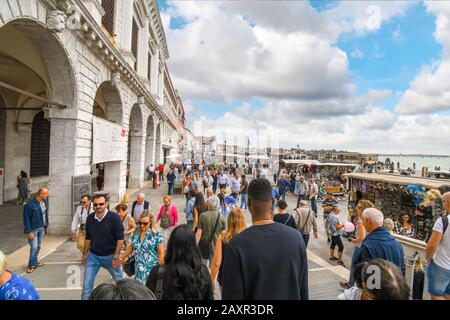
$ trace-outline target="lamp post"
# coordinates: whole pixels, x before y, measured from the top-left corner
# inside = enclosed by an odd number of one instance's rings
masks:
[[[226,157],[227,143],[225,139],[224,141],[224,149],[223,158],[223,162],[226,163]]]

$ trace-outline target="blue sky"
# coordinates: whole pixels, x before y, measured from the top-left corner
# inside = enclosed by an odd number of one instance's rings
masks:
[[[438,58],[443,47],[434,41],[433,34],[435,27],[435,16],[426,13],[421,3],[409,8],[405,16],[395,18],[382,26],[379,31],[360,37],[347,34],[341,37],[337,45],[346,52],[349,58],[352,81],[358,88],[357,95],[363,94],[368,89],[387,89],[394,92],[406,90],[409,85],[424,64],[429,64]],[[394,97],[385,104],[391,111],[398,101],[398,97]],[[352,57],[352,54],[359,49],[363,54],[363,58]],[[393,37],[395,33],[399,38]]]
[[[350,63],[351,81],[357,88],[356,95],[362,95],[369,89],[386,89],[395,92],[407,90],[410,82],[420,70],[423,65],[430,63],[438,58],[443,47],[434,41],[433,34],[435,27],[435,17],[427,12],[422,4],[418,4],[408,8],[406,16],[397,17],[382,25],[381,30],[361,36],[350,34],[342,35],[336,45],[341,49],[346,52]],[[223,104],[202,100],[194,100],[193,103],[200,114],[215,118],[220,117],[224,112],[232,111],[243,103],[239,100],[233,100]],[[327,11],[339,5],[339,0],[311,0],[310,5],[318,11]],[[170,29],[183,29],[187,22],[182,16],[171,17],[170,24]],[[393,110],[399,99],[398,95],[393,94],[390,98],[383,101],[383,107],[389,110]],[[169,8],[168,0],[158,0],[159,7],[163,12]],[[263,106],[259,98],[255,97],[248,103],[257,108]],[[360,52],[363,57],[354,57],[355,52]]]
[[[445,28],[437,28],[437,18],[450,21],[450,11],[444,2],[398,2],[318,0],[305,1],[261,2],[172,1],[158,0],[166,31],[170,55],[168,63],[175,84],[194,121],[201,115],[207,127],[216,127],[217,122],[233,121],[241,131],[262,124],[299,129],[289,134],[299,138],[287,138],[292,145],[302,144],[311,133],[316,137],[314,147],[333,147],[358,151],[410,152],[404,142],[411,139],[402,133],[387,146],[382,140],[390,139],[400,131],[416,131],[415,141],[424,140],[413,147],[421,151],[442,149],[437,141],[429,142],[436,129],[447,133],[450,114],[450,83],[445,85],[450,69],[450,59],[443,55],[444,50],[450,51],[450,41]],[[380,27],[368,28],[367,15],[371,6],[379,7],[382,17]],[[361,139],[356,139],[355,132],[359,128],[352,128],[355,121],[361,123]],[[386,92],[392,93],[384,98]]]

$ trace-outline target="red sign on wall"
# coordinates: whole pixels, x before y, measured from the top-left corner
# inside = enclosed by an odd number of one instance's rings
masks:
[[[3,176],[3,168],[0,168],[0,176]]]
[[[122,137],[125,137],[126,135],[126,130],[124,129],[122,129],[121,134]]]

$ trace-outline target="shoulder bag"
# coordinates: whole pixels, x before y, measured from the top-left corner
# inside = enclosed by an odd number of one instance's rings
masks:
[[[200,240],[198,245],[201,255],[203,258],[204,259],[209,259],[211,255],[211,242],[216,231],[220,217],[221,214],[218,211],[218,216],[214,227],[210,237],[206,240]]]
[[[157,279],[155,291],[155,295],[157,300],[162,300],[163,293],[164,275],[164,265],[160,265],[158,266]]]

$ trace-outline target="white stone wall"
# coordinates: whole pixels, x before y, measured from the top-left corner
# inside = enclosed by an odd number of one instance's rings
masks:
[[[92,115],[95,96],[100,86],[105,83],[111,83],[113,70],[100,57],[97,50],[83,40],[73,31],[67,28],[59,33],[55,33],[56,41],[45,42],[37,49],[42,51],[48,65],[55,71],[61,70],[61,79],[51,79],[51,85],[59,90],[53,90],[52,97],[56,101],[61,101],[67,105],[67,110],[51,110],[49,116],[51,123],[50,162],[50,175],[36,180],[35,186],[40,187],[48,182],[50,193],[50,233],[69,233],[72,213],[71,185],[73,176],[89,174],[91,169],[92,145]],[[154,111],[154,107],[143,103],[129,85],[122,79],[115,90],[120,98],[119,102],[105,99],[106,103],[111,105],[107,117],[121,124],[131,136],[130,178],[131,186],[141,186],[146,166],[163,162],[162,141],[168,139],[175,128],[168,128],[169,124],[159,124],[163,116]],[[30,154],[31,127],[21,126],[18,133],[13,129],[13,112],[8,112],[6,131],[5,162],[6,184],[5,200],[16,198],[15,176],[24,168],[29,168]],[[38,0],[0,0],[0,27],[10,21],[21,18],[26,18],[45,27],[47,16],[47,6],[50,1]],[[126,60],[132,67],[132,61],[126,56],[131,47],[131,19],[133,8],[131,0],[117,0],[115,30],[118,42]],[[111,193],[111,202],[120,202],[126,191],[126,161],[118,161],[105,164],[105,190]],[[147,75],[148,30],[149,24],[147,20],[140,36],[142,40],[139,50],[138,64],[141,78]],[[159,50],[152,59],[151,92],[157,94],[162,92],[162,79],[158,73],[160,60]],[[133,106],[139,108],[139,120],[131,119],[134,125],[139,122],[138,132],[129,132],[131,110]],[[67,57],[67,62],[52,54],[52,47],[47,45],[59,42]],[[48,30],[36,28],[36,32],[48,34]],[[73,75],[73,82],[70,74],[65,75],[68,69]],[[148,122],[153,127],[147,128]],[[152,116],[152,122],[147,120]],[[122,151],[127,154],[127,148]],[[69,63],[70,69],[65,68]]]

